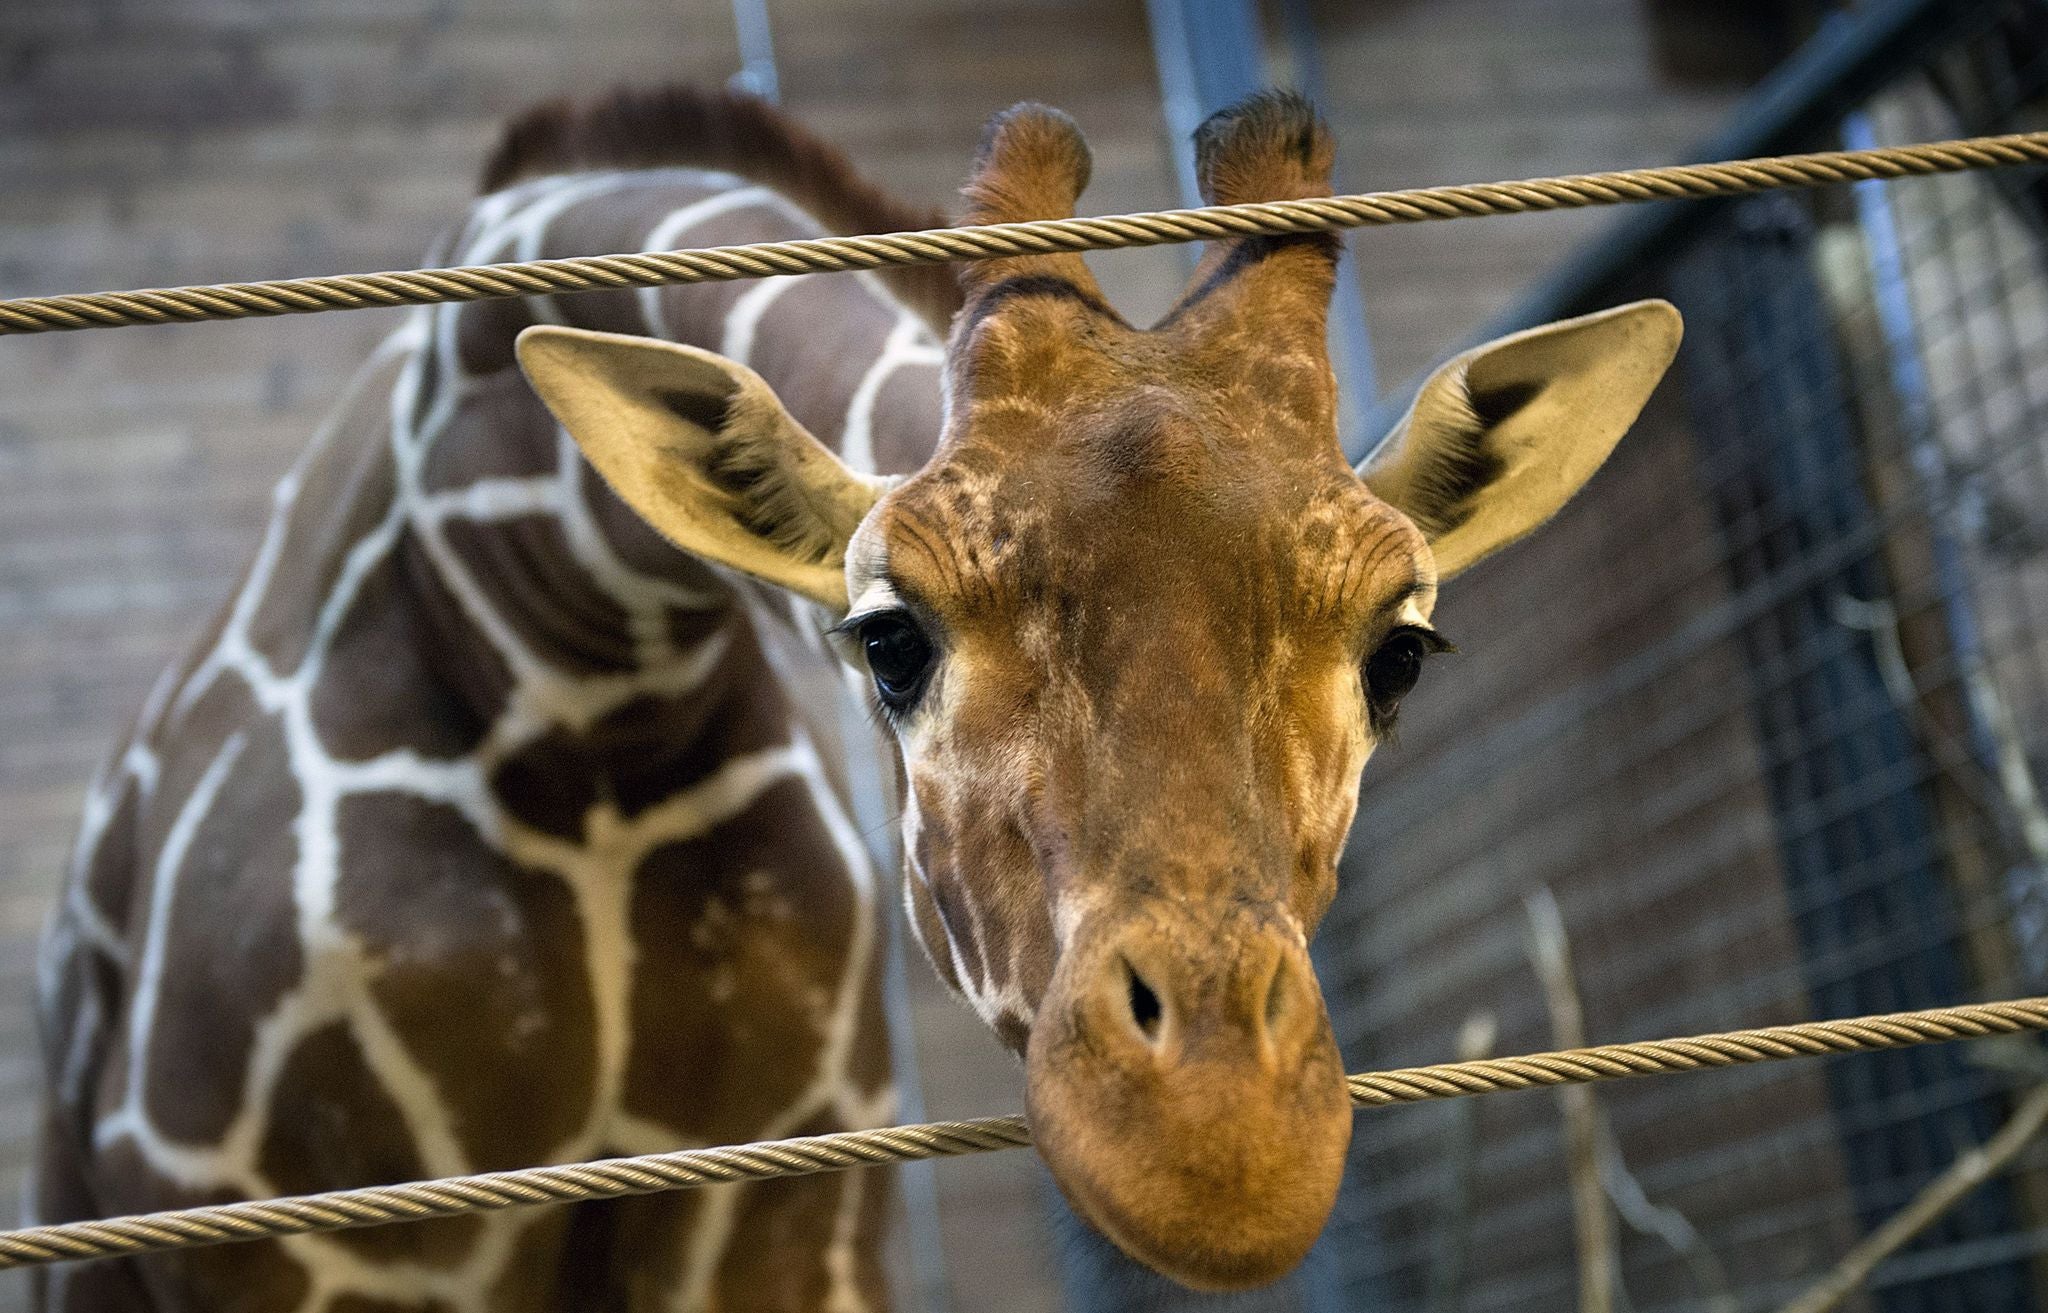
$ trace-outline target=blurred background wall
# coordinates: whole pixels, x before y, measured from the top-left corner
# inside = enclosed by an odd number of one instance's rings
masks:
[[[0,294],[17,295],[407,267],[459,211],[499,121],[534,100],[625,82],[724,82],[742,64],[734,14],[723,0],[8,0],[0,6]],[[1677,942],[1736,897],[1785,896],[1769,771],[1751,763],[1714,786],[1714,825],[1664,836],[1673,845],[1735,842],[1700,861],[1717,877],[1618,922],[1599,918],[1649,802],[1570,793],[1559,780],[1594,769],[1628,727],[1707,686],[1730,690],[1756,658],[1733,637],[1660,686],[1662,702],[1612,704],[1556,757],[1533,753],[1489,776],[1473,758],[1473,724],[1514,723],[1730,593],[1729,515],[1699,474],[1680,400],[1664,399],[1671,439],[1603,478],[1604,499],[1558,527],[1558,547],[1520,572],[1482,571],[1444,621],[1473,654],[1432,676],[1466,692],[1417,705],[1404,744],[1368,772],[1366,822],[1376,827],[1325,960],[1352,1002],[1336,1010],[1361,1061],[1439,1061],[1468,1011],[1493,1009],[1505,1049],[1548,1045],[1521,944],[1524,892],[1561,881],[1566,922],[1582,929],[1595,1040],[1644,1036],[1639,1023],[1694,1021],[1675,1001],[1733,973],[1601,967],[1641,941]],[[63,868],[84,785],[163,665],[194,638],[251,552],[271,488],[393,314],[369,312],[5,340],[0,352],[0,1193],[19,1186],[40,1072],[30,1017],[33,941]],[[1632,0],[1326,0],[1257,12],[1274,78],[1319,81],[1340,143],[1339,187],[1360,190],[1670,162],[1710,135],[1802,31],[1803,6]],[[990,113],[1022,98],[1051,101],[1078,117],[1097,155],[1085,208],[1106,213],[1179,204],[1179,166],[1155,39],[1162,16],[1236,7],[1134,0],[767,0],[782,101],[906,196],[946,203]],[[1352,240],[1372,368],[1388,388],[1441,356],[1616,218],[1591,211],[1392,228]],[[1013,1153],[939,1168],[939,1216],[957,1308],[1021,1313],[1060,1307],[1060,1269],[1035,1160]],[[1421,1306],[1446,1181],[1437,1148],[1459,1126],[1420,1112],[1364,1146],[1376,1168],[1345,1231],[1359,1259],[1345,1306]],[[1537,1192],[1490,1234],[1526,1277],[1479,1288],[1471,1307],[1557,1308],[1569,1301],[1569,1237],[1553,1109],[1531,1095],[1486,1132],[1504,1151],[1498,1178]],[[990,1039],[911,964],[930,1113],[976,1115],[1020,1106],[1019,1074]],[[1781,908],[1740,940],[1780,983],[1699,1026],[1806,1016],[1795,919]],[[1184,252],[1167,249],[1095,257],[1105,289],[1138,322],[1163,309],[1184,277]],[[1694,780],[1681,763],[1758,761],[1759,721],[1731,701],[1707,735],[1640,757],[1647,779]],[[1818,1149],[1797,1170],[1821,1197],[1818,1239],[1786,1261],[1817,1267],[1855,1233],[1839,1155]],[[1673,524],[1705,545],[1661,576],[1621,564]],[[1824,1082],[1811,1074],[1754,1095],[1827,1118]],[[1658,1106],[1623,1130],[1669,1140],[1684,1104]],[[1695,288],[1733,276],[1695,262]],[[0,1309],[19,1307],[21,1282],[4,1280]],[[1714,1188],[1741,1196],[1755,1181],[1738,1173]]]

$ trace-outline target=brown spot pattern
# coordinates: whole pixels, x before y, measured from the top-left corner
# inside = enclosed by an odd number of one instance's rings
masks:
[[[88,1180],[88,1159],[82,1150],[88,1136],[46,1096],[32,1182],[32,1216],[43,1223],[94,1219],[107,1215]],[[31,1307],[49,1313],[106,1313],[110,1310],[146,1310],[148,1297],[134,1263],[123,1259],[66,1265],[61,1283],[52,1279],[59,1269],[39,1268],[30,1270]],[[53,1302],[54,1290],[62,1288],[62,1302]]]
[[[526,300],[513,298],[475,302],[456,310],[456,353],[460,368],[472,384],[498,372],[516,368],[514,345],[518,332],[536,322]]]
[[[584,836],[588,812],[605,796],[600,779],[589,769],[593,755],[582,734],[556,726],[507,755],[497,766],[491,778],[491,788],[506,812],[527,826],[554,836],[580,842]]]
[[[582,460],[578,468],[578,490],[603,540],[617,558],[630,569],[650,578],[667,580],[722,596],[725,590],[718,576],[701,562],[665,540],[617,496],[586,460]]]
[[[445,1302],[437,1300],[396,1302],[350,1294],[337,1297],[327,1303],[324,1313],[453,1313]]]
[[[259,1168],[281,1194],[296,1194],[415,1180],[429,1174],[407,1132],[402,1112],[372,1071],[346,1021],[335,1021],[303,1037],[287,1059],[273,1092],[268,1125],[258,1158]],[[430,1266],[451,1266],[462,1262],[481,1227],[480,1218],[465,1217],[333,1233],[330,1240],[375,1260],[412,1262]]]
[[[84,893],[93,907],[117,934],[127,933],[132,900],[137,896],[137,877],[141,857],[136,844],[141,805],[139,783],[125,772],[120,779],[114,805],[96,847],[86,857],[83,871]]]
[[[512,683],[510,672],[418,554],[419,544],[406,537],[368,573],[335,632],[311,697],[312,721],[326,751],[344,760],[361,760],[408,747],[430,758],[456,758],[474,750],[504,703]]]
[[[558,518],[537,514],[488,523],[454,520],[444,526],[445,541],[484,595],[484,603],[513,631],[522,650],[567,674],[578,677],[629,673],[638,667],[625,609],[605,593],[573,553]]]
[[[478,1171],[540,1162],[582,1124],[595,1081],[595,1033],[582,930],[572,897],[558,877],[524,869],[495,852],[455,809],[407,795],[382,793],[348,797],[339,808],[342,874],[336,897],[340,918],[379,968],[371,994],[414,1058],[435,1081],[465,1150]]]
[[[126,1260],[149,1293],[145,1302],[132,1306],[135,1310],[206,1310],[211,1313],[265,1313],[298,1308],[311,1287],[303,1268],[274,1240],[243,1244],[175,1251]],[[160,1209],[200,1207],[234,1201],[238,1196],[224,1190],[191,1191],[164,1180],[145,1164],[131,1142],[124,1140],[95,1152],[92,1168],[95,1197],[103,1216]],[[98,1313],[107,1308],[128,1313],[129,1306],[82,1304],[82,1308]]]
[[[728,1247],[716,1279],[722,1308],[822,1309],[833,1286],[825,1258],[847,1191],[858,1190],[860,1214],[851,1253],[854,1281],[870,1308],[886,1307],[885,1286],[880,1267],[880,1224],[888,1203],[888,1175],[880,1171],[864,1170],[827,1176],[767,1182],[749,1187],[734,1221],[735,1234],[745,1239]],[[799,1129],[795,1134],[810,1135],[844,1128],[819,1122]]]
[[[633,978],[632,1029],[637,1038],[624,1083],[626,1109],[713,1144],[744,1139],[756,1129],[764,1112],[789,1104],[812,1077],[810,1057],[818,1052],[825,1012],[834,1004],[857,903],[802,781],[790,778],[766,790],[744,812],[697,839],[663,846],[652,853],[634,877],[631,929],[640,953]]]
[[[702,198],[706,194],[684,185],[640,189],[629,222],[612,222],[611,214],[622,207],[614,196],[582,207],[594,223],[557,223],[545,248],[549,258],[596,254],[639,248],[661,218]],[[806,235],[766,206],[752,206],[713,217],[690,228],[680,240],[689,247],[701,247],[787,239]],[[754,285],[748,281],[672,286],[657,293],[665,322],[673,327],[723,324],[734,303]],[[646,335],[651,331],[633,291],[561,297],[553,304],[565,323],[590,329]],[[674,335],[718,350],[719,340],[708,333],[696,336],[678,331]]]
[[[726,760],[787,743],[790,715],[756,648],[737,641],[702,688],[678,695],[633,697],[580,732],[556,727],[506,757],[492,777],[493,789],[509,812],[533,827],[565,838],[581,839],[589,807],[604,800],[629,819],[704,780]]]
[[[937,365],[909,364],[899,367],[883,385],[878,394],[874,414],[873,441],[877,474],[902,474],[914,471],[929,457],[941,428]]]
[[[200,822],[178,871],[168,919],[154,1028],[148,1037],[142,1104],[153,1125],[176,1141],[204,1144],[219,1140],[239,1110],[256,1028],[298,981],[302,972],[292,874],[299,854],[293,827],[302,801],[281,732],[273,722],[250,727],[234,770],[244,773],[238,788],[223,789]]]
[[[248,626],[249,641],[281,677],[291,675],[304,659],[317,615],[330,596],[353,547],[388,514],[395,494],[395,463],[381,432],[359,421],[345,425],[312,460],[290,510],[271,579],[253,611]]]
[[[880,343],[895,326],[895,308],[875,298],[857,280],[799,279],[771,303],[758,324],[749,363],[760,374],[778,380],[777,395],[793,418],[834,451],[841,449],[848,404],[875,360],[868,351],[818,355],[810,339],[818,324],[830,324],[856,341]]]
[[[482,479],[512,479],[555,474],[559,465],[558,427],[519,373],[511,372],[473,381],[441,433],[434,435],[421,469],[421,487],[429,493],[464,488]],[[475,313],[481,306],[465,307],[465,313]]]

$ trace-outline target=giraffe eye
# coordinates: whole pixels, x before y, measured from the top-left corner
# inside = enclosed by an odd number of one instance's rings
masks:
[[[857,632],[862,654],[870,669],[882,702],[893,711],[907,711],[921,690],[932,662],[933,650],[929,640],[907,613],[897,611],[884,613],[861,622]]]
[[[1375,710],[1382,715],[1390,714],[1398,703],[1418,682],[1425,658],[1432,653],[1449,650],[1449,644],[1432,631],[1416,626],[1405,626],[1396,630],[1366,659],[1365,670],[1367,692]]]

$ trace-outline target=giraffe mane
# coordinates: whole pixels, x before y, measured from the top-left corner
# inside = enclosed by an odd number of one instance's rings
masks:
[[[858,235],[949,226],[945,212],[903,201],[862,175],[844,153],[758,97],[727,90],[671,85],[658,87],[622,87],[594,97],[557,99],[537,105],[508,122],[482,171],[481,188],[486,194],[530,177],[583,170],[688,167],[730,173],[781,192],[837,235]],[[889,290],[943,335],[962,298],[950,266],[927,265],[877,271]]]

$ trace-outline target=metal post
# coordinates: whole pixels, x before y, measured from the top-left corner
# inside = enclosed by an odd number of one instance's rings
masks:
[[[879,782],[886,776],[887,764],[863,747],[874,743],[871,727],[848,699],[841,698],[842,730],[851,756],[868,767],[855,785],[854,809],[881,878],[878,889],[886,941],[882,976],[883,1004],[900,1122],[920,1123],[927,1120],[909,991],[909,962],[903,913],[889,877],[901,869],[894,843],[894,820]],[[930,1161],[903,1164],[896,1172],[904,1206],[912,1285],[907,1304],[921,1313],[950,1313],[951,1301],[939,1221],[935,1169]],[[742,67],[728,80],[731,87],[774,103],[780,101],[780,84],[766,0],[731,0]]]
[[[1354,246],[1347,240],[1341,244],[1331,315],[1330,350],[1340,387],[1339,434],[1347,459],[1356,465],[1384,435],[1365,428],[1365,418],[1379,389]],[[1322,67],[1308,0],[1281,0],[1280,11],[1284,38],[1299,90],[1318,106],[1326,104]],[[1340,182],[1336,189],[1342,193],[1353,189]]]
[[[1154,48],[1162,91],[1162,108],[1171,137],[1183,205],[1202,205],[1194,165],[1191,137],[1204,118],[1267,85],[1264,34],[1252,0],[1147,0]],[[1340,437],[1349,458],[1358,460],[1373,437],[1359,423],[1377,391],[1363,301],[1348,242],[1342,248],[1329,324],[1330,351],[1340,386]],[[1312,25],[1300,0],[1283,5],[1286,38],[1299,90],[1320,104],[1321,82]]]
[[[780,102],[779,75],[775,59],[766,0],[731,0],[742,67],[728,81],[733,89],[749,93],[771,102]]]

